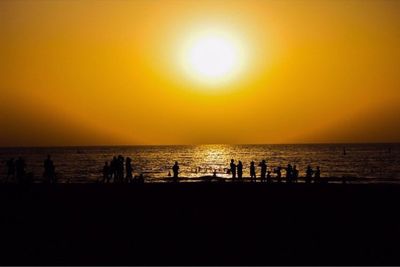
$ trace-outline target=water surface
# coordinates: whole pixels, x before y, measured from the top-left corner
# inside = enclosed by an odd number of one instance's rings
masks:
[[[11,157],[16,158],[21,155],[27,161],[27,172],[32,172],[39,181],[43,172],[43,161],[47,154],[51,154],[60,182],[95,182],[102,176],[101,171],[105,161],[111,160],[114,155],[130,156],[133,160],[134,175],[143,173],[147,182],[164,180],[175,161],[179,162],[181,169],[181,176],[192,178],[213,174],[213,170],[217,170],[218,176],[229,177],[225,170],[229,165],[230,159],[241,160],[244,165],[244,176],[249,176],[249,163],[253,160],[257,163],[263,159],[267,160],[268,167],[274,168],[280,165],[285,167],[288,163],[295,164],[300,171],[300,176],[304,176],[306,166],[310,163],[313,167],[320,166],[322,176],[329,177],[340,177],[344,176],[366,178],[371,182],[400,182],[400,144],[309,144],[305,145],[204,145],[182,146],[133,146],[111,147],[17,148],[0,148],[0,161],[1,165],[0,176],[4,178],[6,171],[5,161]],[[346,150],[346,155],[342,154],[344,146]]]

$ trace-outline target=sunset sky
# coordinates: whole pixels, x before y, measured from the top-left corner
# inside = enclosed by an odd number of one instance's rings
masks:
[[[249,144],[264,143],[376,142],[399,142],[400,137],[400,1],[322,1],[241,1],[237,0],[167,1],[145,0],[123,1],[14,1],[1,0],[0,6],[0,146],[106,145],[231,143]]]

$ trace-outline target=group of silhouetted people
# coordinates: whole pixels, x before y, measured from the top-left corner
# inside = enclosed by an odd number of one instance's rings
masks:
[[[243,179],[243,163],[239,160],[237,166],[233,158],[230,163],[230,167],[228,170],[228,174],[229,172],[232,176],[233,181],[239,180],[239,181]],[[261,174],[261,182],[272,182],[271,175],[269,171],[267,173],[267,164],[265,160],[262,160],[258,165],[259,168],[260,166]],[[250,164],[250,180],[255,183],[257,179],[256,174],[256,166],[254,161],[253,160]],[[236,176],[237,173],[237,178]]]
[[[6,182],[13,180],[17,183],[22,184],[28,184],[33,182],[33,173],[26,173],[26,167],[27,165],[25,161],[22,157],[18,157],[15,161],[13,157],[6,162],[7,167],[7,171]],[[44,159],[43,166],[44,170],[43,174],[43,178],[45,182],[52,183],[57,183],[55,167],[50,155],[49,154],[45,160]]]
[[[130,183],[134,182],[143,181],[143,175],[141,174],[138,176],[133,176],[132,158],[128,157],[126,159],[121,155],[117,156],[114,156],[110,163],[107,161],[103,167],[102,174],[103,172],[103,178],[101,182],[106,183],[114,182],[115,183]],[[124,165],[125,162],[125,167]]]
[[[285,178],[287,183],[298,182],[299,172],[295,164],[293,167],[291,164],[288,164],[286,168],[279,166],[273,169],[273,172],[278,183],[282,182],[282,170],[286,170],[286,176]],[[243,164],[239,159],[238,164],[235,164],[235,160],[231,158],[230,167],[227,172],[230,173],[233,181],[241,181],[243,178]],[[257,166],[260,167],[260,181],[263,182],[272,183],[272,179],[271,172],[268,168],[266,160],[262,160]],[[319,165],[314,172],[309,164],[306,171],[306,183],[310,183],[314,177],[314,181],[319,181],[320,175],[320,170]],[[256,165],[253,160],[250,164],[249,172],[250,176],[250,182],[257,182],[256,170]]]
[[[308,165],[306,170],[306,174],[305,181],[307,183],[311,183],[314,177],[314,182],[320,182],[320,168],[321,167],[317,166],[315,172],[310,165]]]
[[[25,160],[21,157],[20,157],[16,160],[14,160],[14,158],[9,159],[6,163],[7,167],[7,174],[6,181],[7,183],[10,179],[14,180],[19,183],[23,183],[25,181],[26,171],[26,165]]]
[[[102,172],[103,176],[99,181],[103,183],[121,183],[144,182],[143,173],[138,176],[133,176],[132,158],[128,157],[125,158],[121,155],[117,156],[114,156],[110,162],[105,162]],[[260,167],[260,182],[272,183],[272,177],[271,173],[275,174],[275,179],[278,183],[283,181],[282,170],[286,171],[286,183],[298,182],[299,172],[295,164],[293,167],[290,163],[285,167],[279,166],[269,171],[266,160],[263,160],[257,164],[253,161],[251,161],[249,169],[250,179],[251,182],[257,182],[256,168]],[[6,162],[7,168],[7,173],[6,182],[8,182],[10,178],[21,184],[32,182],[33,174],[26,175],[26,161],[20,156],[16,161],[13,157]],[[57,183],[57,177],[54,164],[49,154],[43,164],[44,171],[43,176],[45,182],[50,183]],[[232,181],[243,181],[243,164],[239,159],[238,164],[234,164],[236,160],[232,159],[228,171],[232,176]],[[320,182],[321,173],[318,165],[314,171],[309,164],[306,170],[306,174],[304,179],[306,183],[316,182]],[[176,161],[172,168],[173,175],[172,176],[173,181],[178,181],[179,172],[180,168],[178,162]],[[214,171],[214,177],[216,177],[216,171]],[[170,171],[167,176],[171,176]]]

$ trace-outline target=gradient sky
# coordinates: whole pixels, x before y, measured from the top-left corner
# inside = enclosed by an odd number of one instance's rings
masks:
[[[272,143],[337,142],[400,142],[400,1],[242,1],[236,0],[164,1],[12,1],[2,0],[0,6],[0,146],[101,145],[126,144]],[[221,83],[209,83],[188,75],[181,63],[184,45],[190,37],[210,29],[218,33],[229,35],[240,43],[240,49],[246,56],[239,73]]]

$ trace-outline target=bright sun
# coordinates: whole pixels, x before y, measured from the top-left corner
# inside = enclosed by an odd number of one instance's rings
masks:
[[[218,84],[231,80],[237,75],[243,64],[243,56],[238,41],[230,36],[226,34],[214,32],[203,32],[189,38],[185,44],[183,51],[183,66],[188,75],[199,82],[211,84]]]
[[[188,60],[191,67],[196,73],[206,78],[219,78],[227,74],[232,71],[236,63],[237,59],[234,45],[227,40],[223,38],[219,37],[209,36],[210,37],[205,37],[197,41],[189,51],[189,56]]]

